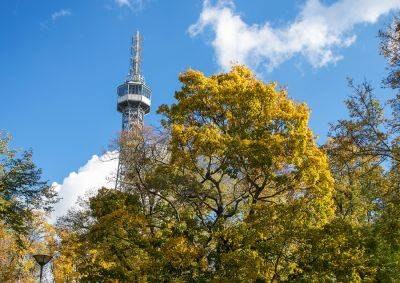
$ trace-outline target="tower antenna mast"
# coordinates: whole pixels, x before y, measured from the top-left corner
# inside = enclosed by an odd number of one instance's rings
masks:
[[[143,78],[141,74],[141,65],[142,57],[141,59],[142,46],[141,48],[142,42],[142,38],[139,31],[137,29],[136,34],[133,38],[132,36],[131,57],[131,62],[130,73],[128,79],[132,81],[143,81]]]

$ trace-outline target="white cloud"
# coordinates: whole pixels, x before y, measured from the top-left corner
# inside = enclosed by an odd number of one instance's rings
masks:
[[[130,0],[115,0],[116,4],[121,7],[124,6],[131,6]]]
[[[56,23],[56,21],[63,17],[69,16],[73,14],[72,13],[70,10],[71,9],[62,9],[60,10],[55,12],[51,14],[50,18],[40,23],[41,30],[48,30],[51,25]]]
[[[92,157],[83,167],[79,168],[78,172],[72,172],[63,180],[62,184],[53,183],[53,184],[61,199],[54,207],[54,211],[51,216],[51,221],[54,222],[56,218],[62,216],[71,208],[75,205],[79,197],[83,197],[88,193],[94,192],[103,186],[114,188],[114,179],[118,165],[117,152],[108,152],[100,157],[94,154]]]
[[[204,0],[202,12],[197,22],[189,27],[189,34],[193,37],[203,33],[207,27],[212,29],[213,35],[212,45],[215,51],[218,63],[224,70],[229,69],[232,63],[244,63],[256,68],[265,66],[269,71],[296,55],[304,56],[310,62],[312,66],[318,68],[342,59],[341,55],[336,53],[337,49],[347,47],[355,42],[356,36],[350,33],[357,24],[371,24],[376,22],[380,16],[386,14],[392,10],[400,8],[400,0],[339,0],[329,6],[324,5],[318,0],[307,0],[294,21],[282,27],[274,27],[267,21],[261,25],[254,24],[249,26],[236,11],[233,0],[220,0],[214,5],[208,0]]]
[[[52,21],[55,21],[62,17],[69,16],[72,14],[70,10],[68,9],[61,9],[61,10],[54,12],[51,16]]]
[[[144,4],[144,0],[115,0],[115,3],[120,7],[127,7],[131,9],[131,10],[135,10],[142,9]]]

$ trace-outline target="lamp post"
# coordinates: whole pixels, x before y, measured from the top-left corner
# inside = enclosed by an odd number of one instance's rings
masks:
[[[40,266],[40,279],[39,283],[43,282],[42,281],[42,276],[43,268],[52,258],[53,257],[49,255],[39,254],[35,254],[37,255],[33,255],[33,256],[36,261]]]

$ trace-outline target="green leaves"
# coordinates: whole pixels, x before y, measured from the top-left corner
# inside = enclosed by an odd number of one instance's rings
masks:
[[[32,152],[28,151],[19,154],[15,151],[8,149],[9,138],[1,138],[0,143],[0,216],[2,223],[14,230],[19,234],[24,234],[28,229],[33,217],[34,210],[42,209],[46,211],[50,211],[52,204],[56,203],[56,194],[51,186],[48,185],[46,181],[41,181],[41,170],[36,167],[32,160]]]

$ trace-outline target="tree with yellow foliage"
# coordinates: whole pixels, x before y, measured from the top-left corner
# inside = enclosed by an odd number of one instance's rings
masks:
[[[177,102],[170,106],[162,105],[158,111],[164,115],[163,123],[167,134],[156,135],[150,130],[138,130],[122,139],[125,156],[129,156],[122,188],[118,191],[102,190],[87,201],[88,209],[65,217],[59,226],[66,234],[62,237],[67,249],[71,239],[75,239],[76,268],[86,281],[102,278],[125,280],[227,280],[233,277],[244,280],[286,280],[299,271],[296,259],[300,249],[298,242],[309,231],[320,230],[333,216],[333,180],[330,174],[325,153],[316,145],[314,136],[308,126],[309,110],[305,105],[291,100],[284,89],[279,89],[276,84],[267,84],[256,78],[250,70],[243,66],[235,66],[231,71],[207,77],[199,71],[190,70],[180,75],[182,87],[175,95]]]

